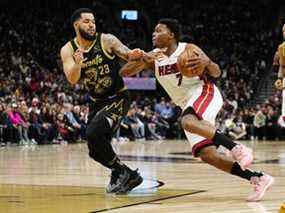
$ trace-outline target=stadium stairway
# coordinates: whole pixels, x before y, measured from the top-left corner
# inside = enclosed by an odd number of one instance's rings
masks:
[[[258,104],[261,104],[265,102],[267,98],[274,94],[276,91],[274,85],[274,83],[276,79],[276,73],[275,73],[270,70],[268,73],[263,76],[257,88],[255,96],[249,104],[249,106],[254,106]]]

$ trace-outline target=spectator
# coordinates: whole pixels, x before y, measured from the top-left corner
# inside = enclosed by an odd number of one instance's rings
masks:
[[[10,121],[11,122],[13,127],[17,130],[19,139],[20,140],[16,142],[20,142],[20,144],[25,144],[29,143],[28,132],[27,134],[28,125],[23,119],[23,118],[20,113],[18,109],[18,107],[17,103],[12,103],[12,107],[11,111],[8,112],[8,116]]]
[[[264,109],[262,110],[258,110],[255,116],[254,117],[255,137],[256,135],[257,139],[267,139],[265,138],[266,136],[265,131],[266,117],[263,112],[264,111],[266,110]]]

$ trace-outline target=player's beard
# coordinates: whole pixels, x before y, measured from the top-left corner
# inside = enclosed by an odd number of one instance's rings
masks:
[[[96,33],[93,34],[95,35],[92,35],[84,31],[83,29],[79,28],[79,32],[81,37],[86,40],[91,41],[95,40],[96,36]]]

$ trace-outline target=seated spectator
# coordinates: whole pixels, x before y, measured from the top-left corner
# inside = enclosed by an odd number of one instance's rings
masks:
[[[81,121],[77,121],[76,117],[73,111],[73,105],[69,103],[65,103],[64,106],[64,115],[68,124],[73,130],[73,134],[75,138],[79,138],[80,135],[81,137],[82,128],[81,124],[79,122]]]
[[[6,145],[9,140],[8,136],[7,138],[7,134],[8,128],[7,130],[9,120],[8,117],[7,112],[6,114],[5,107],[6,107],[4,103],[0,103],[0,142],[1,146]]]
[[[157,132],[162,138],[162,139],[166,138],[167,133],[170,128],[170,126],[168,122],[161,117],[158,113],[154,113],[152,117],[152,121],[156,124]]]
[[[157,102],[154,107],[155,112],[159,114],[160,116],[161,112],[165,109],[165,98],[162,97],[160,102],[159,103]]]
[[[8,113],[8,117],[13,127],[17,130],[18,134],[17,133],[19,140],[15,139],[18,141],[16,142],[20,142],[20,144],[25,144],[29,143],[28,132],[28,125],[23,119],[23,118],[20,113],[18,109],[18,107],[17,103],[12,103],[12,108]]]
[[[64,143],[66,142],[71,143],[71,142],[75,142],[76,138],[74,133],[75,129],[71,126],[70,125],[67,120],[63,113],[59,113],[57,116],[57,118],[56,122],[57,128],[59,135],[59,140]]]
[[[160,140],[164,138],[157,132],[157,123],[155,121],[154,117],[154,113],[151,111],[146,111],[144,118],[145,124],[149,133],[148,139],[155,140]]]
[[[72,110],[71,113],[72,111],[73,116],[76,121],[80,126],[80,139],[84,139],[86,138],[85,135],[86,131],[87,123],[85,119],[85,115],[83,111],[82,113],[80,106],[79,105],[75,105]]]
[[[52,143],[56,143],[60,142],[56,140],[56,138],[58,134],[56,126],[56,112],[52,110],[51,106],[48,104],[42,108],[42,112],[41,116],[42,120],[42,126],[44,130],[42,130],[48,133],[44,134],[44,136],[46,136],[46,138],[44,137],[42,140],[43,142]]]
[[[163,119],[167,121],[168,121],[174,116],[174,112],[172,107],[170,103],[168,102],[164,105],[166,106],[162,108],[160,114]]]
[[[255,137],[258,139],[266,139],[265,136],[266,136],[266,132],[264,131],[266,131],[265,127],[266,123],[266,117],[264,113],[265,111],[264,107],[263,109],[258,110],[254,117],[254,121],[253,124],[254,122],[255,132]]]
[[[133,133],[135,139],[144,140],[145,138],[145,128],[143,123],[139,118],[136,113],[136,108],[134,107],[132,107],[128,112],[125,118],[124,119],[123,124],[129,126]]]
[[[227,132],[234,140],[238,140],[242,138],[246,135],[246,126],[244,122],[243,122],[241,117],[235,118],[237,117],[233,117],[231,118],[230,118],[225,121],[227,128]]]

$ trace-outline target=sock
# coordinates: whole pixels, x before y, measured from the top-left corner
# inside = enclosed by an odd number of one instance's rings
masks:
[[[231,174],[235,175],[248,180],[250,181],[251,177],[255,176],[260,177],[263,175],[261,172],[252,171],[247,169],[246,170],[242,170],[240,166],[236,161],[233,165],[233,166],[231,170]]]
[[[218,147],[221,145],[230,150],[231,150],[238,144],[236,143],[229,138],[223,134],[218,131],[220,130],[217,130],[213,138],[212,139],[213,143]]]

